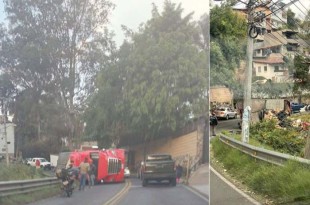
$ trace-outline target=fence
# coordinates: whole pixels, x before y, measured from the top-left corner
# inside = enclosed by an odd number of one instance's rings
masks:
[[[27,193],[43,188],[41,187],[51,186],[56,184],[60,182],[59,181],[56,177],[52,177],[48,178],[39,179],[27,180],[19,180],[3,182],[0,182],[0,197],[18,194]]]
[[[278,165],[282,165],[286,162],[290,160],[298,161],[299,162],[305,165],[310,166],[310,160],[309,160],[302,158],[293,156],[286,154],[268,150],[250,145],[228,137],[222,134],[220,136],[220,140],[224,143],[241,151],[251,156],[264,161],[274,164]]]

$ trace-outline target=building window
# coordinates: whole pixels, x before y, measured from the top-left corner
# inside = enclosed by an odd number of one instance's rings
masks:
[[[274,69],[275,72],[279,72],[279,66],[275,66]]]
[[[267,66],[264,66],[264,72],[267,72]]]
[[[283,67],[279,66],[274,66],[274,72],[285,72],[285,69]]]
[[[297,45],[293,44],[288,44],[287,47],[287,51],[297,51]]]
[[[261,67],[259,65],[258,67],[258,73],[262,72],[261,71]]]

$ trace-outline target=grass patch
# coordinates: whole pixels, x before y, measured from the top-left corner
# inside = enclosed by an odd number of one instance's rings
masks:
[[[0,181],[22,180],[42,178],[47,177],[42,169],[36,169],[35,167],[29,166],[22,164],[11,164],[8,166],[3,162],[1,163],[0,164]],[[18,194],[10,196],[4,197],[0,197],[0,204],[11,205],[21,205],[33,202],[42,199],[46,198],[60,194],[60,185],[61,184],[57,185],[58,184],[47,187],[43,187],[36,191],[28,193],[22,194]]]
[[[251,138],[250,136],[249,143],[249,144],[257,147],[263,148],[269,150],[276,151],[273,147],[265,144],[263,144],[255,138]],[[243,140],[240,138],[242,138],[241,134],[235,134],[227,131],[223,131],[220,133],[224,134],[224,135],[239,141]]]
[[[11,196],[4,197],[0,197],[0,204],[11,205],[22,205],[33,202],[38,201],[38,200],[50,197],[57,195],[60,195],[60,186],[58,185],[53,185],[49,187],[41,188],[41,189],[30,193],[24,194],[19,194]]]
[[[22,164],[11,164],[8,166],[7,167],[5,163],[0,163],[0,181],[20,180],[30,179],[41,178],[45,177],[44,173],[42,169],[37,169],[34,167],[29,166]]]
[[[229,174],[242,184],[246,185],[251,191],[274,201],[274,204],[310,204],[310,168],[293,161],[289,162],[282,167],[274,165],[258,160],[253,160],[253,158],[221,142],[218,138],[215,138],[211,141],[212,145],[212,155],[216,161],[221,161],[224,170],[225,168]]]

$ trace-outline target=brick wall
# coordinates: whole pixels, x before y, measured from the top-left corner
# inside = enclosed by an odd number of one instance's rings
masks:
[[[164,153],[171,154],[174,159],[179,163],[184,164],[184,161],[189,159],[193,162],[199,159],[201,159],[202,155],[202,147],[203,129],[199,125],[197,130],[181,136],[173,138],[168,138],[157,140],[151,141],[146,147],[146,154],[159,153]],[[130,147],[130,151],[133,151],[135,156],[135,167],[143,160],[144,144],[138,144],[140,145]]]
[[[210,102],[214,103],[226,103],[231,104],[233,99],[233,95],[231,91],[227,88],[223,86],[215,86],[210,88]]]

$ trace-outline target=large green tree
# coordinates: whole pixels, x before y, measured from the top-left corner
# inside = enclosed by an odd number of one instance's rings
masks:
[[[98,80],[98,93],[93,99],[94,104],[100,104],[100,110],[94,106],[89,110],[88,119],[95,113],[95,118],[92,118],[92,122],[102,122],[101,126],[106,128],[103,132],[113,134],[112,138],[114,143],[128,141],[144,142],[159,137],[164,133],[172,133],[181,128],[189,121],[191,115],[198,116],[205,114],[206,108],[206,82],[207,74],[206,53],[197,45],[197,39],[201,35],[196,23],[192,19],[192,13],[184,16],[182,6],[174,4],[166,0],[161,14],[155,5],[153,5],[152,18],[141,26],[138,32],[129,32],[129,38],[121,47],[114,65],[112,65],[107,69],[103,69]],[[135,138],[130,138],[126,133],[130,133]],[[114,126],[105,126],[110,124],[114,124]],[[99,130],[95,131],[90,129],[98,134]],[[99,128],[101,124],[96,123]],[[107,139],[108,136],[101,135]]]
[[[59,129],[63,133],[62,129],[67,129],[68,138],[71,142],[78,133],[78,116],[86,96],[94,90],[93,79],[111,52],[115,48],[110,34],[104,27],[108,21],[108,15],[114,6],[109,0],[49,0],[43,1],[21,0],[4,0],[8,23],[8,28],[2,30],[2,46],[0,62],[0,69],[5,73],[9,74],[20,92],[18,99],[21,105],[18,113],[24,113],[31,111],[32,120],[36,122],[36,134],[29,137],[38,139],[52,129],[57,122],[64,122]],[[22,105],[22,101],[29,101],[29,108]],[[23,132],[18,134],[23,137]],[[30,93],[32,98],[27,97]],[[17,118],[22,117],[16,114]],[[16,120],[21,122],[23,119]],[[54,134],[59,137],[65,137]]]
[[[310,90],[310,77],[309,72],[310,58],[302,55],[296,55],[294,59],[294,68],[293,72],[295,80],[294,87],[294,91],[297,92],[301,89],[302,90]]]
[[[295,13],[290,9],[288,9],[287,14],[287,27],[290,29],[295,30],[299,28],[300,26],[299,27],[300,23],[300,19],[297,18]]]
[[[247,26],[246,19],[241,15],[233,11],[229,5],[224,5],[220,7],[217,6],[211,9],[210,16],[210,34],[206,33],[205,29],[202,29],[204,36],[211,35],[211,42],[210,46],[211,50],[210,55],[210,85],[224,85],[230,88],[234,93],[236,98],[242,98],[242,82],[238,82],[235,77],[236,69],[240,67],[240,61],[244,60],[246,48],[246,36]],[[207,23],[205,17],[203,17],[200,22],[200,25],[204,28]]]

